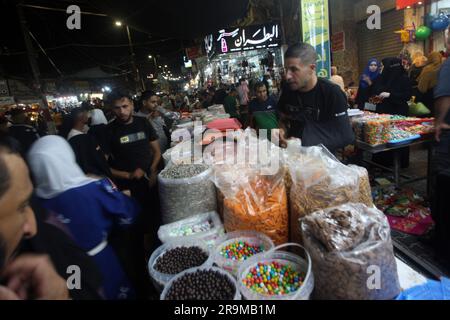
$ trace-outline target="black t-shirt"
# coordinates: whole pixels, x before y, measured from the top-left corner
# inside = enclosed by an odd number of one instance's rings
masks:
[[[354,137],[347,111],[348,106],[346,97],[339,86],[325,79],[319,78],[316,86],[309,92],[303,92],[287,90],[283,91],[278,104],[278,111],[284,117],[288,132],[287,133],[289,137],[294,137],[301,138],[303,146],[310,146],[323,144],[332,151],[345,146],[353,142]]]
[[[133,117],[133,122],[130,124],[126,124],[120,123],[117,119],[108,125],[109,138],[110,138],[109,148],[112,157],[111,162],[112,168],[130,172],[140,168],[145,171],[148,172],[151,166],[153,157],[149,143],[158,140],[158,135],[150,123],[145,118]]]
[[[93,174],[98,176],[107,177],[112,177],[110,169],[107,161],[104,152],[99,144],[93,136],[86,134],[81,134],[73,137],[68,141],[72,148],[74,152],[76,157],[76,161],[85,174]]]

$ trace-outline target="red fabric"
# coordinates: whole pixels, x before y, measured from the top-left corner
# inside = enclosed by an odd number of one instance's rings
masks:
[[[406,8],[407,6],[411,6],[419,2],[425,2],[425,0],[396,0],[396,6],[397,10],[400,10]]]
[[[242,127],[241,123],[236,119],[233,118],[229,119],[221,119],[215,120],[209,123],[207,126],[208,129],[215,129],[220,131],[233,130],[237,130],[242,128]]]

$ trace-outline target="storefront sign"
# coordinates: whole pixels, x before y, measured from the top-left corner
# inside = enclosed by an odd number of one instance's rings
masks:
[[[345,51],[345,34],[344,32],[340,32],[333,35],[332,34],[331,41],[331,51],[334,52]]]
[[[262,25],[245,27],[245,28],[224,29],[215,34],[210,35],[205,38],[205,46],[208,57],[212,57],[215,54],[221,54],[274,47],[279,47],[281,44],[281,27],[276,23]]]
[[[396,9],[399,10],[403,9],[409,6],[411,6],[420,2],[424,3],[424,0],[396,0]]]
[[[328,78],[330,77],[330,59],[330,40],[329,11],[328,0],[301,0],[302,25],[303,41],[310,44],[315,47],[318,55],[317,68],[317,73],[319,77]]]

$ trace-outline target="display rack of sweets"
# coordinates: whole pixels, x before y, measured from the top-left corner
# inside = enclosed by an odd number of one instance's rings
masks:
[[[364,125],[364,141],[369,144],[374,146],[383,144],[387,143],[388,139],[389,128],[392,121],[386,118],[376,118],[367,121]]]

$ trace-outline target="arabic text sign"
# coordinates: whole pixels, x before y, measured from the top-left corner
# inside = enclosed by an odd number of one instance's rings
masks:
[[[206,37],[205,40],[205,45],[208,55],[211,56],[216,53],[220,54],[258,49],[274,47],[280,46],[281,40],[281,27],[276,23],[274,24],[270,24],[246,27],[244,28],[236,28],[227,30],[223,29],[217,33]]]
[[[317,68],[318,77],[329,78],[330,76],[330,67],[331,61],[330,52],[329,13],[328,0],[301,0],[302,25],[303,41],[310,44],[315,47],[318,55]]]

